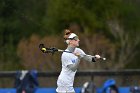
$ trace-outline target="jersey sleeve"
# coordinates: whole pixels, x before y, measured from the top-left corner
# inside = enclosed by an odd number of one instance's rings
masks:
[[[92,62],[96,62],[95,57],[94,57],[91,55],[89,55],[85,54],[85,53],[82,49],[78,48],[77,47],[77,51],[74,52],[79,52],[80,54],[80,58],[84,59],[85,61]]]

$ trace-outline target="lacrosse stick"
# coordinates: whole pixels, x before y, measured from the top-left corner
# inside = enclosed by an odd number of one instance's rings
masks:
[[[73,53],[69,51],[67,51],[53,47],[48,48],[47,46],[46,48],[44,44],[41,44],[40,43],[39,48],[43,53],[49,53],[54,54],[56,52],[60,52]],[[99,57],[101,58],[100,59],[105,60],[107,59],[103,57]],[[96,56],[92,56],[95,57],[96,59]],[[84,55],[83,54],[83,56],[84,56]]]

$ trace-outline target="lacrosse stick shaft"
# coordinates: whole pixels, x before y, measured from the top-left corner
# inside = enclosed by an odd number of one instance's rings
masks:
[[[72,52],[59,49],[58,48],[58,52],[61,52],[72,53]]]

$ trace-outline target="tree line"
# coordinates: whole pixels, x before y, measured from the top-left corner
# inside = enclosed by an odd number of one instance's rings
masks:
[[[108,58],[108,63],[103,63],[99,64],[97,63],[93,65],[90,64],[90,68],[108,69],[129,68],[139,68],[139,62],[140,60],[139,55],[140,47],[139,49],[140,43],[139,33],[140,27],[139,28],[140,23],[139,0],[79,0],[1,0],[0,3],[0,46],[1,44],[0,53],[0,70],[9,70],[26,69],[30,69],[35,68],[39,70],[46,70],[44,69],[55,70],[60,69],[60,58],[60,54],[52,55],[54,56],[48,55],[42,55],[38,49],[38,44],[42,42],[50,46],[54,46],[65,49],[65,45],[63,43],[63,29],[68,28],[70,29],[79,35],[81,40],[80,44],[83,49],[88,53],[93,55],[96,53],[102,54]],[[86,69],[89,65],[83,62],[81,68],[82,69]],[[61,40],[62,44],[59,44]],[[45,66],[42,68],[40,67]]]

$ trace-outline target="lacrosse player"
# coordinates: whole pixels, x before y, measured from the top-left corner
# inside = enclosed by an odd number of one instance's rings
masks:
[[[99,56],[101,55],[96,55],[94,56],[85,54],[85,53],[82,49],[78,48],[79,44],[79,40],[80,41],[77,35],[76,34],[71,32],[70,30],[66,29],[65,31],[64,38],[67,45],[67,47],[65,51],[68,51],[72,53],[63,52],[61,58],[62,65],[62,69],[57,81],[57,90],[56,88],[57,93],[75,93],[73,86],[74,78],[77,71],[77,69],[79,65],[81,59],[86,60],[84,61],[95,62],[102,57]]]

